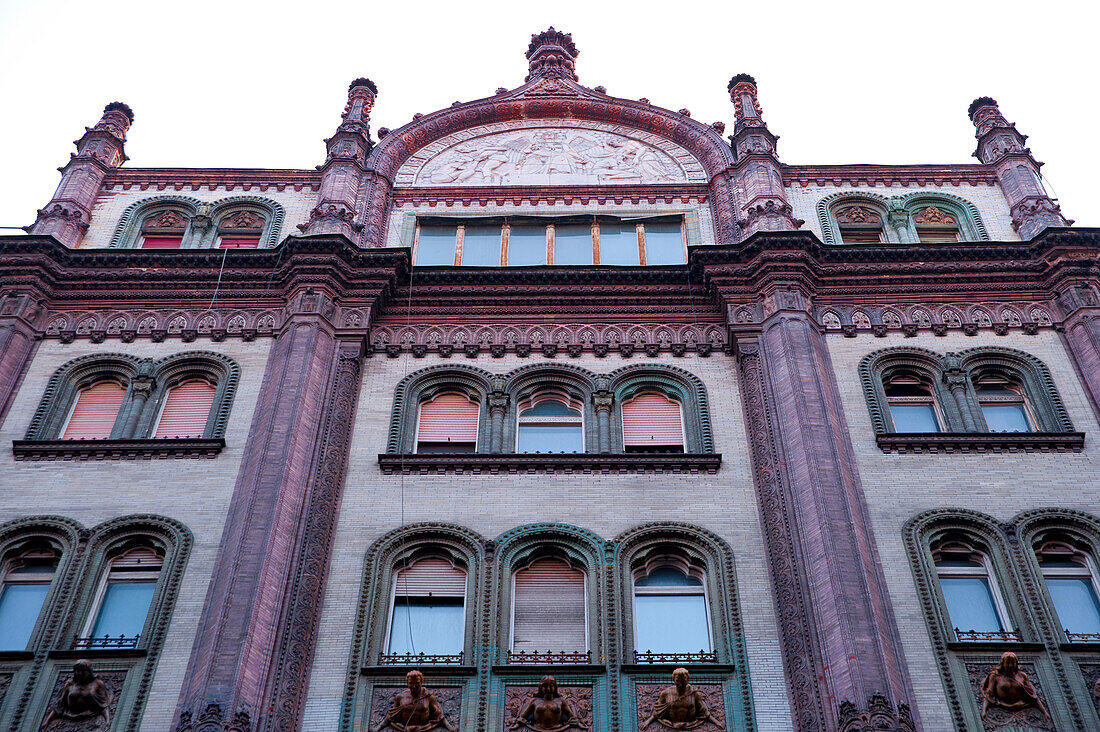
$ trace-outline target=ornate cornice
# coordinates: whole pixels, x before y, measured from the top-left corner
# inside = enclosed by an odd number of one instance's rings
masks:
[[[488,454],[477,453],[461,454],[387,454],[378,454],[378,461],[383,474],[539,474],[543,473],[592,474],[666,473],[715,474],[721,465],[721,454],[647,453],[600,454]]]
[[[112,170],[104,180],[103,190],[125,191],[133,189],[163,191],[234,190],[238,188],[245,192],[256,189],[262,192],[271,189],[282,191],[288,188],[297,191],[319,189],[321,176],[317,170],[279,169],[197,168],[166,168],[123,168]]]
[[[939,186],[950,185],[993,186],[999,184],[996,172],[989,166],[977,164],[882,165],[874,164],[841,164],[837,165],[782,165],[784,182],[788,185],[813,186],[894,186],[898,185]]]
[[[13,458],[20,461],[85,461],[184,458],[215,458],[225,446],[225,438],[130,439],[74,440],[17,440],[12,443]]]
[[[472,187],[403,187],[394,189],[393,198],[395,206],[408,205],[437,207],[441,204],[448,208],[457,204],[467,206],[472,204],[504,206],[509,203],[516,206],[535,203],[574,205],[595,203],[601,205],[614,204],[703,203],[708,195],[708,186],[686,183],[606,186],[516,186]]]
[[[885,453],[955,453],[1080,452],[1083,448],[1085,436],[1084,432],[1054,433],[889,433],[876,435],[877,444]]]

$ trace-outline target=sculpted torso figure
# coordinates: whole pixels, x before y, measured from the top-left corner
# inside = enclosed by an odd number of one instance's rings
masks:
[[[54,720],[93,720],[97,728],[106,729],[110,724],[110,715],[109,706],[114,697],[104,682],[96,676],[88,660],[78,660],[74,665],[72,678],[66,682],[60,692],[55,706],[43,721],[42,729],[47,729]]]
[[[685,668],[678,668],[673,671],[674,686],[666,688],[661,692],[649,718],[640,724],[640,729],[645,729],[655,722],[667,728],[679,730],[695,729],[709,721],[716,725],[720,726],[719,722],[713,718],[701,693],[697,691],[688,683],[689,673]]]
[[[990,708],[1000,708],[1012,712],[1017,712],[1036,707],[1050,721],[1050,717],[1038,696],[1026,673],[1019,669],[1017,656],[1013,653],[1007,652],[1002,655],[999,665],[990,671],[983,683],[983,702],[981,714],[983,720]]]
[[[535,697],[530,700],[518,717],[510,725],[512,729],[529,729],[541,732],[562,732],[568,729],[589,729],[586,725],[577,720],[567,701],[558,695],[556,679],[552,676],[545,676],[541,681]]]
[[[389,726],[400,732],[427,732],[438,728],[453,731],[454,729],[444,716],[443,711],[434,695],[423,687],[423,675],[418,671],[409,671],[406,677],[407,689],[396,694],[391,707],[381,725],[377,728],[376,732]]]

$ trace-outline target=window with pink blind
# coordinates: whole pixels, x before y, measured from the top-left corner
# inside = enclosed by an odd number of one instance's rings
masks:
[[[117,382],[109,381],[102,381],[79,391],[77,399],[62,435],[62,439],[105,439],[110,437],[127,389]]]
[[[516,572],[514,578],[512,651],[517,652],[584,652],[587,648],[585,574],[562,560],[549,558],[536,561]]]
[[[684,438],[682,420],[682,410],[679,402],[659,393],[651,392],[640,394],[622,403],[622,412],[624,447],[627,452],[684,452]]]
[[[222,236],[219,240],[219,247],[225,249],[231,248],[236,249],[251,249],[258,248],[260,239],[258,235],[254,236],[242,235],[232,235],[230,236]]]
[[[147,235],[142,237],[141,248],[146,249],[180,249],[182,242],[182,235],[178,236],[151,236]]]
[[[478,431],[479,405],[461,394],[449,393],[440,395],[429,401],[420,404],[416,452],[421,453],[474,453],[476,449]]]
[[[190,380],[173,387],[169,390],[154,434],[154,438],[203,437],[213,403],[216,387],[203,380]]]

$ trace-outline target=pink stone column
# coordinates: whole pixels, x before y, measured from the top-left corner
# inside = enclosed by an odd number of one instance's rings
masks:
[[[0,424],[4,420],[16,392],[30,362],[33,358],[40,341],[38,337],[44,312],[41,306],[41,297],[34,293],[11,293],[0,297]]]
[[[44,208],[39,210],[36,222],[25,229],[32,234],[52,236],[66,246],[75,248],[79,245],[89,225],[92,210],[99,195],[103,182],[110,170],[118,167],[127,159],[123,150],[127,132],[134,118],[129,106],[119,102],[112,102],[105,107],[102,118],[93,128],[86,128],[85,134],[75,142],[77,151],[62,169],[62,179],[51,200]]]

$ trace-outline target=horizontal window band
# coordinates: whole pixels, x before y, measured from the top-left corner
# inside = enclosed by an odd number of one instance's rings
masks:
[[[617,216],[600,214],[553,216],[512,215],[508,216],[478,216],[465,212],[457,212],[451,215],[443,214],[434,214],[415,217],[422,226],[467,224],[476,225],[502,225],[506,222],[512,225],[544,225],[590,224],[594,221],[609,223],[678,223],[683,219],[684,213],[626,214]]]
[[[465,454],[412,454],[384,453],[377,456],[383,474],[418,474],[545,473],[703,473],[712,474],[717,472],[721,464],[721,453],[622,453],[608,454],[586,453],[518,453],[496,454],[485,453]]]

